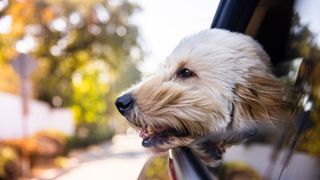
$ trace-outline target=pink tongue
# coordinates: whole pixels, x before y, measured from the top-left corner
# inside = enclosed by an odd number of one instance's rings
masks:
[[[141,130],[139,134],[139,135],[142,139],[145,135],[145,134],[149,133],[148,132],[146,128],[145,128],[141,129]]]

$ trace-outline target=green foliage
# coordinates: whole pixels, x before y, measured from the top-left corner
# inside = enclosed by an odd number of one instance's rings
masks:
[[[18,164],[17,163],[18,156],[14,150],[12,148],[4,146],[5,147],[0,147],[0,179],[16,179],[20,174],[20,169]]]
[[[294,95],[296,95],[297,102],[296,103],[296,113],[304,110],[305,104],[305,100],[312,104],[310,111],[313,127],[303,134],[301,138],[300,143],[298,147],[299,150],[307,152],[315,156],[320,157],[320,92],[320,78],[320,61],[319,63],[320,55],[320,51],[319,44],[315,41],[316,35],[309,29],[309,25],[301,23],[299,14],[295,12],[293,19],[293,30],[290,35],[290,42],[288,52],[288,58],[298,58],[302,57],[303,61],[300,67],[298,72],[297,81],[295,87],[298,93]]]
[[[127,65],[132,59],[130,55],[131,48],[140,49],[136,41],[138,33],[137,28],[133,25],[129,24],[128,19],[135,10],[136,6],[124,1],[116,6],[112,6],[106,0],[104,4],[99,1],[92,1],[88,5],[71,1],[63,2],[59,3],[59,9],[64,10],[58,13],[54,11],[55,17],[51,23],[58,19],[69,23],[64,31],[57,31],[49,25],[44,25],[48,28],[43,28],[45,32],[46,36],[41,36],[43,42],[36,52],[37,56],[40,57],[41,64],[44,68],[47,67],[46,73],[49,75],[45,78],[36,76],[38,97],[41,99],[51,103],[53,97],[58,96],[62,97],[64,107],[73,104],[72,100],[74,91],[72,83],[72,78],[74,73],[85,66],[91,61],[101,60],[108,64],[109,68],[109,76],[117,76],[120,68]],[[49,8],[56,4],[47,2],[41,4]],[[71,17],[76,18],[80,18],[78,23],[74,22]],[[134,65],[130,64],[130,69],[135,69]]]
[[[162,180],[167,180],[171,179],[169,176],[168,159],[168,155],[167,153],[160,156],[154,156],[150,158],[143,168],[138,179],[143,179]]]
[[[260,180],[262,180],[263,179],[261,175],[253,168],[248,165],[241,162],[238,162],[234,161],[236,162],[221,163],[218,167],[210,168],[210,171],[217,176],[217,178],[221,180],[240,179]]]
[[[6,176],[5,175],[5,169],[4,171],[6,164],[7,164],[13,161],[17,158],[17,156],[14,151],[11,148],[7,147],[3,147],[5,148],[1,148],[0,153],[0,177]]]
[[[105,102],[107,99],[107,95],[109,91],[109,75],[107,72],[107,67],[103,61],[97,61],[95,62],[91,62],[87,65],[82,68],[78,69],[73,75],[73,85],[74,89],[73,96],[73,104],[72,109],[75,115],[77,125],[78,124],[89,124],[101,122],[106,120],[106,115],[107,105]]]
[[[131,66],[127,69],[136,69],[133,63],[127,63],[137,61],[130,56],[131,50],[141,51],[137,41],[138,31],[136,26],[130,24],[129,17],[138,10],[137,5],[124,1],[115,4],[108,1],[95,0],[91,1],[88,0],[79,2],[75,0],[64,1],[38,0],[26,0],[24,1],[12,1],[8,7],[1,13],[10,17],[14,20],[11,24],[11,31],[6,34],[0,34],[0,64],[8,62],[17,55],[16,48],[16,44],[21,40],[28,38],[35,43],[35,47],[31,49],[32,54],[38,61],[38,68],[34,74],[33,78],[35,87],[35,94],[37,98],[52,104],[52,98],[58,96],[62,98],[62,106],[68,106],[72,105],[72,98],[73,90],[72,79],[73,73],[87,64],[91,61],[101,60],[110,66],[109,73],[116,77],[123,66]]]
[[[100,142],[108,140],[112,134],[112,130],[108,127],[107,110],[107,104],[106,102],[110,95],[109,90],[109,82],[111,78],[108,72],[108,68],[105,62],[101,61],[91,61],[88,65],[84,66],[76,71],[73,76],[73,84],[74,88],[72,109],[75,115],[76,122],[77,126],[77,131],[76,136],[72,138],[69,144],[72,147],[86,146],[91,144]]]
[[[57,107],[71,107],[75,114],[77,129],[76,138],[83,140],[86,145],[89,138],[94,142],[108,137],[111,132],[108,127],[108,120],[115,110],[113,106],[113,101],[120,90],[137,80],[140,74],[135,65],[142,55],[142,50],[137,42],[138,30],[136,26],[130,23],[130,17],[139,9],[137,5],[127,1],[117,1],[87,0],[83,1],[75,0],[64,1],[60,0],[26,0],[22,1],[13,1],[0,13],[13,19],[10,30],[5,34],[0,34],[0,90],[18,93],[13,89],[18,89],[18,78],[6,78],[14,75],[8,64],[17,54],[17,42],[24,42],[32,55],[37,61],[38,67],[32,77],[35,97]],[[30,39],[26,44],[25,39]],[[30,46],[33,41],[34,47]]]
[[[81,148],[89,146],[93,144],[97,144],[111,139],[114,134],[114,131],[103,124],[93,124],[90,126],[88,125],[84,126],[84,125],[77,129],[77,133],[76,135],[69,138],[66,147],[66,152],[70,152],[68,151],[75,148]]]

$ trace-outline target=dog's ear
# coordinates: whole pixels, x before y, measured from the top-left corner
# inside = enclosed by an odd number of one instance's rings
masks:
[[[287,91],[285,87],[281,81],[268,72],[264,72],[257,70],[251,69],[246,83],[236,84],[235,88],[235,92],[234,111],[235,121],[237,121],[234,126],[243,127],[244,123],[249,123],[253,121],[259,123],[269,125],[274,125],[281,124],[286,120],[287,114],[288,104],[285,96]]]

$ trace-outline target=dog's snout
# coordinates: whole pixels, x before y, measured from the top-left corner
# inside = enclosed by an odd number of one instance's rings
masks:
[[[131,109],[133,105],[134,101],[131,94],[127,93],[128,94],[125,94],[121,96],[116,99],[115,104],[119,112],[123,115]]]

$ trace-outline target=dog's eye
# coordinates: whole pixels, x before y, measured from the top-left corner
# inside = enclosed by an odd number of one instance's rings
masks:
[[[186,68],[185,68],[181,70],[177,73],[177,76],[183,78],[187,78],[191,77],[195,75],[195,73],[190,70]]]

